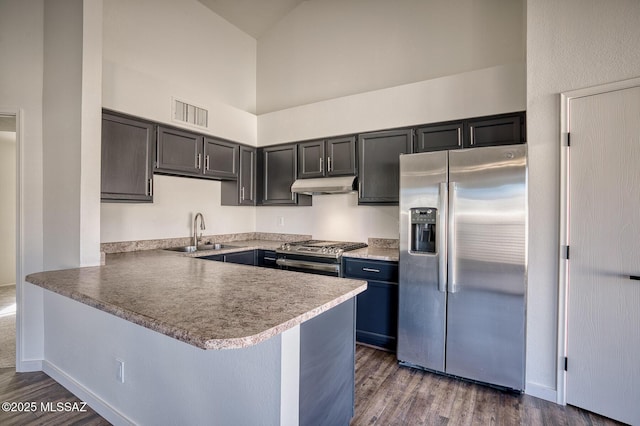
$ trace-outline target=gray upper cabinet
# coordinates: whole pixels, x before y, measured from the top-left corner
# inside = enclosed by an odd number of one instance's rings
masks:
[[[210,137],[204,137],[204,157],[203,174],[206,176],[234,179],[238,176],[238,158],[239,146],[238,144]]]
[[[421,127],[416,130],[416,134],[414,152],[421,152],[457,149],[462,148],[463,144],[463,132],[464,126],[462,121],[459,122],[441,123]]]
[[[155,172],[165,174],[193,177],[216,179],[237,179],[239,155],[238,157],[239,144],[213,137],[204,136],[184,130],[159,125],[157,140],[157,161]]]
[[[484,146],[506,145],[524,143],[526,134],[525,127],[525,122],[526,116],[524,111],[517,113],[483,117],[466,120],[465,123],[467,137],[465,138],[464,145],[465,148]]]
[[[258,174],[259,183],[258,190],[258,196],[259,204],[264,205],[311,205],[311,196],[295,194],[291,192],[291,187],[297,176],[297,144],[286,144],[261,148],[259,151]]]
[[[156,172],[192,176],[198,176],[202,175],[203,160],[203,136],[198,135],[187,131],[161,126],[159,126],[157,140],[157,159]]]
[[[153,160],[155,152],[155,127],[153,123],[131,117],[126,117],[108,112],[103,112],[102,121],[101,200],[108,202],[153,202]]]
[[[355,136],[349,136],[347,137],[334,138],[326,140],[327,164],[326,163],[327,176],[356,175],[356,140]]]
[[[256,162],[257,153],[255,148],[241,145],[239,147],[239,168],[238,179],[234,181],[223,181],[221,184],[221,204],[230,206],[245,205],[251,206],[256,205]]]
[[[298,178],[313,178],[331,176],[354,175],[356,172],[356,165],[355,136],[349,136],[324,140],[320,140],[298,143]]]
[[[358,204],[399,204],[399,155],[412,152],[412,129],[400,129],[395,130],[368,133],[359,135],[358,144],[359,178],[359,193]]]
[[[299,168],[298,173],[298,178],[315,178],[325,176],[325,165],[326,159],[325,140],[318,140],[316,141],[303,142],[298,144],[298,164]]]

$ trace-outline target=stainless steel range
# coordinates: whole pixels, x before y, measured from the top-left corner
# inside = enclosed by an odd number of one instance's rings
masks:
[[[366,243],[343,242],[316,240],[306,240],[306,241],[286,243],[276,250],[276,264],[284,269],[303,272],[334,276],[342,276],[341,260],[343,252],[357,249],[367,247]]]

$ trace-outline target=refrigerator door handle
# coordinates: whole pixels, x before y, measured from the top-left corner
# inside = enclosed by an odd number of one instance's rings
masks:
[[[448,190],[449,194],[449,204],[447,224],[448,226],[448,249],[447,253],[448,263],[447,261],[448,269],[449,291],[451,293],[457,293],[456,270],[456,239],[455,216],[455,197],[457,188],[455,182],[449,182]]]
[[[437,232],[438,238],[437,242],[438,246],[438,290],[441,292],[446,293],[447,289],[447,237],[446,233],[447,228],[448,206],[448,188],[446,182],[441,182],[439,190],[439,211],[440,213],[438,217],[439,222]]]

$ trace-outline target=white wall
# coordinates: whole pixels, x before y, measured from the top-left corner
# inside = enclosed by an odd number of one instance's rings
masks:
[[[255,146],[257,142],[257,119],[255,115],[256,41],[196,1],[154,0],[110,0],[104,4],[103,107],[177,126],[182,126],[172,121],[171,114],[172,97],[209,109],[209,125],[207,129],[191,129]],[[178,237],[185,237],[191,234],[192,215],[201,210],[207,220],[207,233],[250,232],[255,231],[254,208],[220,207],[220,183],[173,177],[154,176],[154,204],[101,204],[101,242]]]
[[[0,286],[15,283],[15,271],[16,265],[15,246],[16,224],[16,136],[14,131],[0,131]]]
[[[220,206],[220,182],[207,180],[154,175],[154,204],[134,203],[102,203],[101,242],[108,242],[187,237],[193,234],[193,217],[198,211],[204,215],[206,227],[205,235],[250,232],[255,231],[255,208]]]
[[[255,121],[256,41],[195,0],[136,0],[111,0],[104,3],[103,92],[103,106],[109,108],[161,122],[171,123],[171,97],[209,109],[209,125],[205,132],[255,146]]]
[[[557,349],[556,341],[557,315],[559,221],[560,93],[571,90],[640,76],[640,50],[637,45],[640,38],[640,2],[633,0],[602,1],[594,0],[538,0],[527,2],[527,121],[530,164],[529,169],[530,184],[529,188],[530,220],[527,346],[527,392],[535,391],[540,396],[555,400]]]
[[[101,103],[101,55],[102,33],[100,24],[102,20],[102,0],[65,0],[54,2],[45,2],[44,19],[44,63],[43,110],[43,194],[44,228],[43,241],[45,269],[54,269],[98,265],[100,260],[99,241],[99,222]]]
[[[258,207],[256,215],[256,227],[259,232],[291,233],[312,235],[316,239],[367,242],[368,237],[399,239],[399,211],[397,206],[357,206],[357,192],[347,194],[313,195],[313,207],[282,207],[270,206]],[[280,217],[284,222],[284,226],[280,226]]]
[[[24,275],[42,270],[43,262],[43,212],[42,107],[43,65],[43,31],[44,9],[43,0],[24,1],[20,0],[3,0],[0,4],[0,91],[0,109],[7,111],[20,111],[20,121],[18,125],[21,148],[20,156],[23,168],[21,178],[21,239],[22,249],[19,261],[22,265]],[[21,335],[21,346],[17,346],[22,358],[18,360],[18,368],[37,368],[38,362],[42,357],[42,290],[24,283],[21,277],[17,280],[18,307],[17,330]],[[29,360],[34,360],[35,364],[27,365]]]
[[[348,95],[366,92],[509,63],[520,63],[524,61],[524,32],[523,18],[524,0],[446,1],[400,0],[391,2],[386,0],[324,0],[303,2],[258,40],[258,74],[257,97],[259,114]]]

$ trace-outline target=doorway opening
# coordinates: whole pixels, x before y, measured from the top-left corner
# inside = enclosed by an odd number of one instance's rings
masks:
[[[0,368],[15,368],[16,364],[16,255],[16,230],[17,226],[16,213],[16,185],[17,173],[16,168],[17,146],[16,115],[0,114]]]

